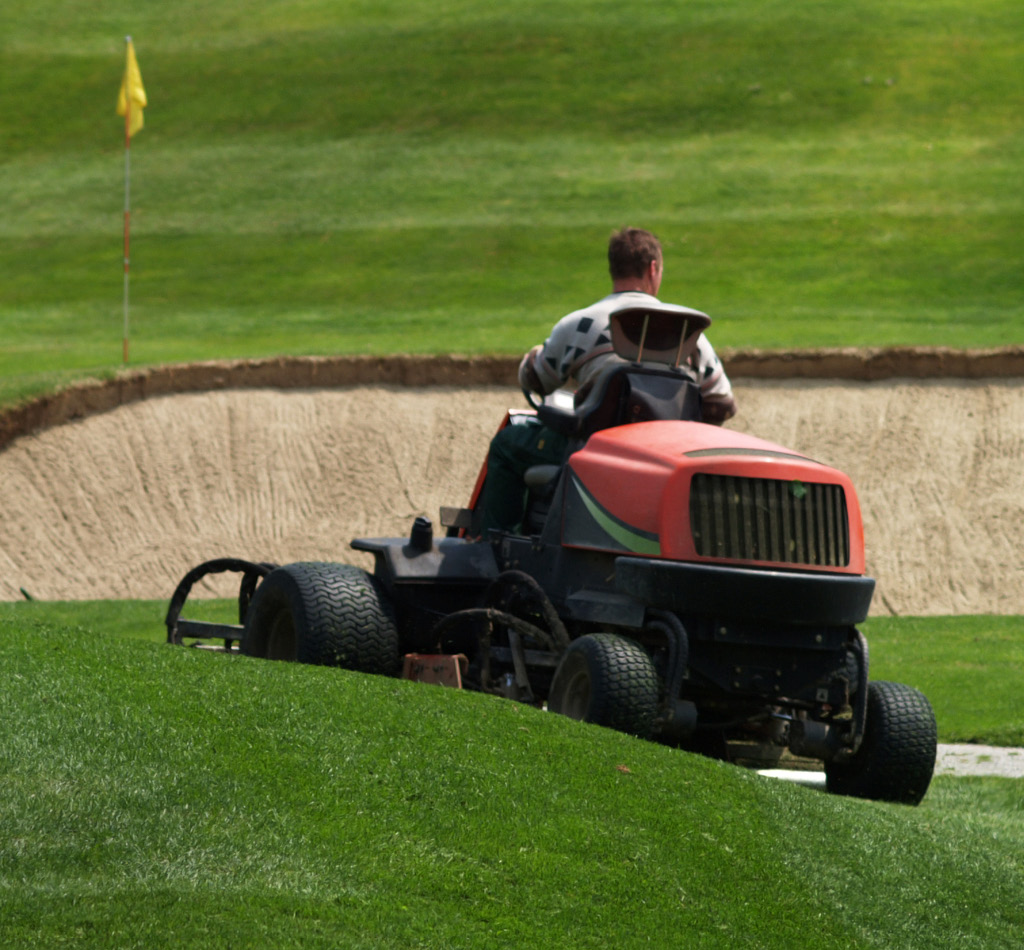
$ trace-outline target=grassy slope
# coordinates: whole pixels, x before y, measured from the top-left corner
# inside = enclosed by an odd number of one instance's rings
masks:
[[[5,718],[20,725],[0,733],[0,880],[5,908],[0,928],[3,945],[158,946],[548,947],[671,946],[683,935],[694,947],[1011,947],[1021,931],[1024,830],[1016,784],[1009,780],[938,780],[921,807],[912,809],[835,798],[490,698],[321,669],[225,658],[141,642],[53,618],[45,604],[5,608],[0,656],[5,682]]]
[[[787,3],[645,3],[640,12],[603,2],[490,4],[322,0],[219,4],[214,12],[188,2],[106,7],[44,0],[0,15],[1,189],[8,209],[0,228],[0,371],[3,399],[70,375],[115,368],[119,360],[122,155],[113,103],[122,63],[121,35],[133,32],[151,104],[134,148],[133,355],[140,362],[300,352],[519,351],[543,333],[554,316],[593,297],[604,285],[601,246],[610,228],[628,220],[658,229],[671,255],[663,295],[711,310],[719,345],[789,346],[886,343],[994,344],[1020,341],[1021,241],[1020,230],[1021,95],[1016,66],[1024,37],[1024,10],[1011,0],[887,4],[866,0],[840,8],[811,0]]]
[[[874,618],[861,626],[870,643],[871,678],[901,681],[925,692],[936,711],[940,741],[981,743],[1008,746],[1024,746],[1024,711],[1018,701],[1024,690],[1024,619],[1018,617],[976,616],[970,617]],[[66,602],[0,603],[0,624],[48,625],[124,639],[163,642],[167,602],[94,602]],[[190,599],[184,616],[230,623],[237,619],[237,605],[233,600],[209,601]]]

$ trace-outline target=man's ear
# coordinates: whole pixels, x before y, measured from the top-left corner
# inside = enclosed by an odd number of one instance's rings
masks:
[[[646,272],[646,276],[648,284],[652,289],[653,295],[657,295],[657,293],[660,288],[661,278],[663,274],[662,266],[662,262],[657,259],[653,259],[649,264]]]

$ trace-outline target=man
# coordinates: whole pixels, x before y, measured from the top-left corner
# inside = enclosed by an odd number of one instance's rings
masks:
[[[613,293],[588,307],[569,314],[557,322],[544,344],[536,346],[525,355],[519,367],[519,382],[524,389],[547,395],[573,379],[579,388],[585,387],[610,360],[618,360],[611,343],[609,314],[629,302],[639,306],[656,304],[663,275],[663,256],[659,240],[649,231],[628,227],[612,234],[607,251]],[[568,446],[566,438],[531,418],[523,424],[511,425],[497,433],[490,446],[487,477],[477,509],[478,530],[483,536],[492,528],[508,531],[517,531],[524,512],[524,472],[533,465],[562,463]],[[701,389],[703,421],[720,425],[736,413],[736,405],[729,380],[711,344],[702,334],[686,368]]]

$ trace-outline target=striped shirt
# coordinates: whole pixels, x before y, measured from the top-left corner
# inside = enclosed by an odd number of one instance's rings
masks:
[[[550,393],[572,380],[579,386],[586,384],[610,360],[618,360],[612,345],[609,319],[610,313],[626,304],[634,304],[638,307],[659,304],[658,299],[637,290],[612,294],[586,308],[572,312],[557,322],[534,361],[533,366],[545,393]],[[694,354],[683,367],[700,386],[702,398],[706,400],[726,399],[732,396],[731,384],[718,357],[709,341],[701,334]],[[521,366],[520,383],[528,388]]]

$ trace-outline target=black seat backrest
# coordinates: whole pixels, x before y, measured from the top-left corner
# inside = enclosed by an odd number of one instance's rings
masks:
[[[543,404],[538,411],[540,421],[572,438],[586,439],[595,431],[636,422],[661,420],[701,421],[701,399],[699,386],[682,370],[623,363],[613,363],[602,369],[582,402],[572,412]]]
[[[642,372],[626,372],[622,374],[623,386],[617,424],[659,420],[699,421],[701,417],[701,396],[699,386],[681,373],[675,372],[654,372],[647,370]]]
[[[656,302],[643,304],[628,296],[621,306],[609,314],[609,328],[614,351],[618,359],[607,363],[578,395],[574,412],[544,403],[538,410],[538,416],[545,424],[570,437],[584,440],[597,430],[640,421],[663,420],[701,421],[700,390],[685,368],[690,357],[696,352],[700,335],[712,322],[706,314],[681,306]]]

